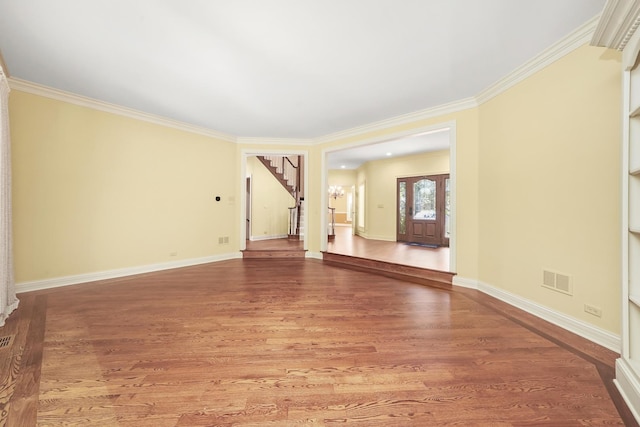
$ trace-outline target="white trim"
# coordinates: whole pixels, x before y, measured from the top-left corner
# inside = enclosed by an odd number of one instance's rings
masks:
[[[589,42],[597,24],[599,16],[596,16],[575,30],[567,36],[543,51],[535,57],[476,95],[476,100],[479,105],[486,102],[517,84],[583,45]]]
[[[267,138],[245,137],[237,137],[237,144],[269,145],[271,146],[276,145],[292,145],[296,146],[313,145],[314,143],[313,139],[303,138]]]
[[[251,156],[280,155],[296,155],[303,156],[304,164],[304,192],[305,196],[303,218],[303,224],[309,224],[309,218],[308,199],[310,192],[312,193],[309,183],[309,150],[275,150],[266,148],[264,149],[256,149],[242,148],[240,156],[240,180],[244,183],[246,179],[246,174],[247,158]],[[239,244],[240,250],[246,249],[246,189],[244,184],[241,186],[239,195],[240,201],[240,226]],[[306,233],[301,233],[303,240],[303,249],[308,251],[308,237]]]
[[[314,259],[323,260],[323,254],[320,252],[315,252],[307,251],[305,254],[305,258]]]
[[[321,144],[338,141],[338,140],[352,137],[356,137],[368,133],[388,129],[393,127],[437,117],[476,107],[478,106],[477,100],[473,97],[460,100],[402,115],[379,121],[369,124],[337,132],[313,139],[316,144]],[[404,133],[409,136],[415,134],[415,130]],[[388,140],[388,137],[380,137]]]
[[[15,78],[9,78],[10,86],[14,89],[74,104],[186,131],[240,144],[309,146],[335,142],[340,140],[423,120],[434,118],[476,107],[501,93],[589,41],[596,27],[598,17],[595,17],[514,71],[475,96],[398,116],[314,138],[284,138],[240,137],[170,119],[67,92]],[[374,143],[376,138],[371,138],[368,143]],[[408,132],[409,136],[415,132]],[[378,137],[387,140],[389,138]]]
[[[616,376],[614,382],[625,402],[638,423],[640,423],[640,381],[634,373],[634,368],[630,366],[625,359],[620,358],[616,360]]]
[[[7,79],[8,81],[10,78],[10,74],[7,66],[1,51],[0,52],[0,71],[2,71]]]
[[[184,267],[242,258],[241,252],[234,252],[221,255],[217,255],[155,264],[133,267],[90,273],[26,282],[16,284],[16,290],[18,293],[34,291],[84,283],[123,277]]]
[[[163,126],[210,137],[230,142],[236,142],[237,138],[231,135],[217,131],[183,122],[129,108],[60,90],[24,80],[16,78],[10,78],[9,82],[12,89],[68,103],[130,118]]]
[[[457,269],[457,196],[457,124],[455,120],[449,122],[449,181],[450,203],[450,214],[449,219],[450,223],[449,248],[449,271],[454,273]]]
[[[288,238],[288,237],[287,233],[283,235],[271,235],[255,236],[251,236],[249,240],[252,241],[260,241],[277,239]]]
[[[328,236],[326,235],[327,213],[324,207],[328,206],[326,191],[322,190],[328,188],[328,166],[327,156],[332,152],[360,146],[364,146],[380,142],[384,142],[415,135],[437,132],[447,130],[449,134],[449,166],[451,201],[451,213],[450,217],[451,225],[449,260],[449,271],[454,272],[457,266],[457,257],[456,253],[457,245],[456,217],[457,213],[456,209],[457,199],[456,194],[457,190],[457,153],[457,123],[454,119],[450,121],[404,130],[381,136],[366,138],[352,143],[322,149],[321,156],[321,198],[320,221],[321,251],[327,251]],[[385,237],[373,237],[358,227],[355,233],[364,238],[375,238],[379,240],[389,240]],[[395,241],[395,237],[390,240]]]
[[[509,292],[492,286],[482,282],[478,282],[478,290],[484,293],[525,311],[562,328],[618,353],[620,352],[621,344],[621,337],[610,332],[564,314]]]
[[[369,234],[368,233],[366,237],[362,236],[363,237],[367,239],[374,240],[390,242],[396,242],[396,240],[395,236],[372,235]]]
[[[465,278],[457,275],[453,277],[452,281],[452,285],[465,288],[472,289],[478,289],[479,283],[477,280],[473,279]]]
[[[620,200],[621,211],[620,215],[621,225],[621,238],[620,242],[621,256],[620,260],[621,276],[620,286],[621,290],[621,333],[623,338],[622,343],[621,356],[624,358],[630,358],[630,346],[629,303],[629,241],[629,169],[630,161],[629,157],[630,131],[630,124],[629,119],[626,113],[630,111],[630,93],[628,92],[631,85],[631,77],[629,71],[622,71],[623,88],[627,88],[622,100],[622,130],[620,164],[620,196]]]
[[[604,8],[590,43],[593,45],[607,47],[619,50],[623,50],[638,26],[638,21],[637,17],[640,12],[640,2],[637,0],[608,0]]]

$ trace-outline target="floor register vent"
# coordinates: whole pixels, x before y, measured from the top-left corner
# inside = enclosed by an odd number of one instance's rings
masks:
[[[542,286],[556,291],[570,295],[573,295],[572,288],[571,277],[567,275],[547,270],[543,270],[543,279]]]
[[[11,336],[3,336],[5,337],[0,337],[0,348],[8,347],[10,343],[11,339]]]

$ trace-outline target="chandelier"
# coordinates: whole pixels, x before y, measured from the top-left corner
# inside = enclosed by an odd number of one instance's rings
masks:
[[[329,197],[336,199],[339,197],[343,197],[345,193],[343,188],[340,186],[330,186],[328,190]]]

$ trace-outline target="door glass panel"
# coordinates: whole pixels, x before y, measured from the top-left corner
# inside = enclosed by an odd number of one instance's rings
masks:
[[[445,182],[445,234],[444,232],[445,238],[450,238],[450,179],[446,177]]]
[[[414,183],[414,214],[413,218],[417,220],[421,219],[434,220],[436,219],[436,182],[428,179],[423,179]]]
[[[406,182],[399,182],[398,207],[398,234],[406,234]]]

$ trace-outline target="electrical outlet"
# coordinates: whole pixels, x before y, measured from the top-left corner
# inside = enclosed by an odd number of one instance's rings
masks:
[[[597,317],[602,317],[602,309],[599,308],[588,304],[584,304],[584,311],[588,313]]]

